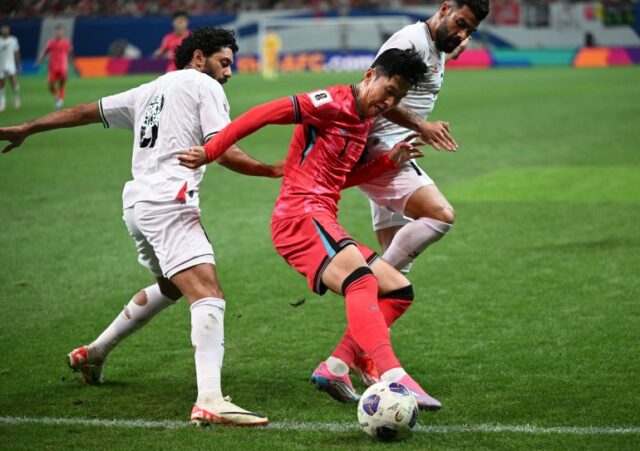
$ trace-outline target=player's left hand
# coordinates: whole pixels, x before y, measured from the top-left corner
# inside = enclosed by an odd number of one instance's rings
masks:
[[[208,163],[207,156],[203,146],[195,146],[194,147],[190,147],[187,151],[183,152],[178,155],[178,160],[180,161],[180,165],[191,169],[195,169],[203,165]]]
[[[453,152],[457,151],[458,145],[452,136],[449,130],[449,122],[437,121],[433,122],[423,121],[420,128],[420,135],[423,141],[431,146],[438,151],[442,149]]]
[[[8,127],[0,128],[0,141],[9,141],[10,143],[3,148],[2,153],[7,153],[11,151],[20,146],[25,139],[26,139],[27,135],[18,125],[13,127]]]
[[[425,155],[416,147],[421,146],[426,144],[420,141],[416,142],[408,142],[419,136],[418,134],[411,134],[402,141],[394,145],[390,152],[388,153],[388,157],[399,166],[412,159],[421,158]]]

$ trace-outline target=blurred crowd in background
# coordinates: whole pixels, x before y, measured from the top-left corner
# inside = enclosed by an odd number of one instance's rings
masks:
[[[48,16],[123,16],[170,15],[179,10],[187,11],[191,15],[221,13],[234,14],[239,12],[259,10],[313,8],[320,14],[330,10],[347,11],[351,8],[370,9],[433,5],[438,4],[443,0],[212,0],[0,0],[0,18],[38,18]],[[586,2],[582,0],[491,0],[491,14],[488,22],[497,25],[506,25],[549,26],[550,8],[570,8],[579,1],[591,6],[595,11],[599,8],[608,12],[605,22],[624,23],[632,22],[633,17],[625,17],[640,0],[605,0]]]

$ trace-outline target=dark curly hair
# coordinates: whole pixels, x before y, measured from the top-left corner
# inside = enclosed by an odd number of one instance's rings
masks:
[[[403,50],[396,48],[388,49],[378,56],[370,67],[376,69],[377,73],[388,77],[399,76],[405,79],[413,88],[418,84],[425,81],[427,73],[427,67],[423,59],[423,55],[413,48]]]
[[[453,3],[459,7],[467,6],[473,13],[477,21],[480,22],[485,19],[489,12],[489,0],[453,0]]]
[[[202,51],[205,57],[208,57],[215,53],[219,52],[222,48],[230,48],[235,55],[238,51],[238,48],[235,37],[234,31],[226,29],[206,26],[205,27],[197,28],[190,32],[188,36],[184,38],[182,42],[175,51],[174,61],[177,68],[182,69],[192,60],[194,52],[198,49]]]

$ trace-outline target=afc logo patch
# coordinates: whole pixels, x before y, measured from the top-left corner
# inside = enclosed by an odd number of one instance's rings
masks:
[[[325,104],[332,102],[333,100],[331,96],[328,92],[324,90],[314,91],[307,94],[315,107],[318,107]]]

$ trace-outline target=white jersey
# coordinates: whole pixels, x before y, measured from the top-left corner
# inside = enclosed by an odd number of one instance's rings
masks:
[[[122,93],[102,98],[99,102],[100,113],[105,127],[130,129],[134,131],[132,166],[133,180],[126,183],[123,193],[123,208],[128,208],[141,201],[152,202],[185,201],[185,195],[196,196],[206,166],[193,170],[180,166],[176,155],[192,146],[203,145],[207,140],[230,122],[228,101],[221,85],[214,79],[194,69],[185,69],[168,73],[151,82]]]
[[[445,54],[437,49],[429,31],[427,24],[422,20],[414,24],[406,26],[391,36],[380,48],[378,55],[389,49],[396,48],[404,50],[413,47],[423,54],[428,71],[426,80],[414,88],[401,100],[400,105],[412,111],[421,117],[426,118],[432,111],[443,81],[445,64]],[[379,138],[391,144],[401,140],[412,132],[380,116],[375,122],[369,136],[373,138]]]
[[[19,51],[19,44],[17,38],[14,36],[4,37],[0,36],[0,73],[5,72],[11,75],[16,74],[15,57],[15,53]]]

